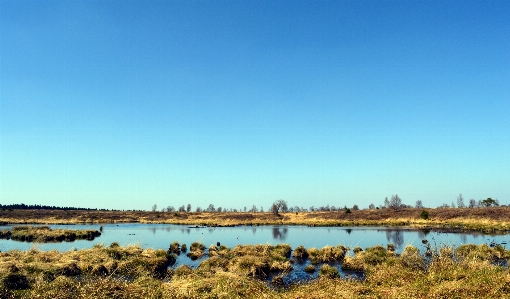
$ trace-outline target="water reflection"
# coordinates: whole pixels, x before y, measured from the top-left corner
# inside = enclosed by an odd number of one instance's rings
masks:
[[[74,248],[88,248],[101,243],[107,246],[116,241],[121,245],[138,245],[144,247],[167,249],[170,243],[174,241],[189,244],[198,241],[203,243],[206,247],[219,241],[223,245],[231,247],[241,244],[272,244],[287,243],[293,248],[300,246],[321,248],[327,245],[342,245],[350,247],[359,246],[363,248],[392,243],[398,253],[408,244],[421,248],[423,239],[428,239],[432,244],[443,245],[441,244],[458,245],[467,243],[478,244],[491,242],[502,243],[510,243],[510,235],[491,236],[478,233],[459,233],[380,227],[318,227],[296,226],[262,226],[218,227],[214,228],[208,227],[190,227],[182,225],[146,224],[104,224],[102,235],[93,241],[78,241],[71,243],[38,244],[5,240],[0,240],[0,251],[5,251],[13,249],[29,250],[33,245],[42,250],[50,250],[54,249],[62,251],[70,250]],[[97,229],[97,225],[78,225],[68,226],[62,225],[57,228],[80,229]],[[0,229],[8,229],[10,226],[5,226]]]
[[[425,239],[430,232],[431,231],[427,229],[425,230],[419,230],[418,233],[418,237],[421,239]]]
[[[394,245],[396,249],[401,249],[403,244],[404,244],[404,238],[403,231],[401,230],[386,230],[386,238],[388,242]]]
[[[283,229],[281,229],[281,231],[279,227],[273,227],[272,231],[273,237],[274,240],[283,241],[285,241],[287,238],[288,229],[287,227],[283,227]]]

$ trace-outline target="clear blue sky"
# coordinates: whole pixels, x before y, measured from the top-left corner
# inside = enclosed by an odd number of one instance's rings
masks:
[[[290,206],[357,205],[382,204],[385,198],[397,193],[407,205],[422,199],[425,206],[434,207],[455,201],[460,192],[467,199],[498,198],[501,204],[510,204],[510,1],[41,1],[2,1],[0,10],[0,202],[115,209],[150,209],[154,203],[160,208],[185,204],[234,208],[269,206],[274,200],[285,199]]]

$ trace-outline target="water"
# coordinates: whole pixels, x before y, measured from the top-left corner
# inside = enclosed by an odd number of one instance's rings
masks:
[[[149,224],[107,224],[103,225],[102,235],[92,241],[84,240],[78,240],[73,242],[53,243],[31,243],[9,240],[0,240],[0,251],[14,250],[28,250],[35,247],[41,250],[54,250],[64,251],[75,249],[91,248],[95,244],[103,244],[107,246],[114,242],[118,242],[121,246],[132,245],[138,245],[144,248],[167,249],[174,240],[189,245],[196,241],[203,243],[207,247],[218,242],[229,247],[241,244],[269,244],[274,245],[282,243],[288,244],[293,248],[303,244],[306,248],[312,247],[321,248],[327,245],[341,245],[352,248],[359,246],[364,248],[376,245],[394,244],[396,252],[400,252],[409,244],[421,248],[423,239],[427,239],[434,245],[450,245],[457,246],[463,244],[488,244],[493,241],[497,243],[510,243],[510,235],[487,235],[479,233],[444,233],[429,231],[390,227],[318,227],[296,226],[261,226],[211,227],[199,228],[181,225]],[[54,229],[92,229],[99,230],[100,225],[49,225]],[[0,226],[0,230],[9,229],[13,226]]]
[[[56,250],[63,251],[90,248],[96,244],[101,244],[108,246],[113,242],[118,242],[121,246],[138,245],[144,248],[167,249],[172,241],[177,241],[190,247],[191,243],[198,241],[204,244],[207,248],[212,244],[220,243],[229,247],[233,247],[239,244],[288,244],[293,248],[302,245],[308,248],[315,247],[319,249],[327,245],[343,245],[352,249],[356,246],[363,248],[379,245],[393,244],[398,254],[409,244],[424,250],[423,239],[427,239],[432,246],[471,244],[489,244],[493,242],[500,244],[510,243],[510,235],[486,235],[479,233],[444,233],[422,230],[412,230],[404,228],[374,227],[318,227],[296,226],[248,226],[226,227],[197,227],[180,225],[146,224],[133,223],[135,224],[107,224],[103,225],[102,235],[92,241],[78,240],[73,242],[53,243],[32,243],[9,240],[0,240],[0,251],[6,251],[15,249],[24,250],[35,248],[42,250]],[[284,278],[284,282],[288,284],[298,281],[309,280],[317,277],[320,265],[316,266],[317,272],[310,274],[305,272],[304,268],[309,265],[310,260],[300,261],[293,264],[294,270]],[[207,257],[207,250],[203,258],[193,261],[184,254],[180,254],[172,268],[185,264],[195,268]],[[100,225],[49,225],[54,229],[92,229],[99,230]],[[349,276],[355,278],[363,278],[363,274],[343,271],[340,264],[330,264],[339,270],[342,276]],[[0,226],[0,230],[8,229],[13,226]],[[273,277],[269,275],[268,280]]]

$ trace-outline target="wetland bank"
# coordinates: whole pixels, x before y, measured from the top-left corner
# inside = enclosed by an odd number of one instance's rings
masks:
[[[387,223],[400,222],[399,226],[374,227],[368,226],[324,226],[335,215],[315,213],[301,216],[305,219],[330,219],[314,226],[281,225],[285,221],[290,222],[295,214],[278,216],[281,222],[269,224],[276,216],[268,213],[257,220],[253,215],[247,217],[252,222],[242,226],[229,220],[236,219],[239,223],[242,215],[225,213],[210,216],[210,227],[203,227],[206,214],[178,216],[161,213],[142,213],[135,223],[126,223],[113,212],[94,214],[59,211],[50,217],[40,217],[39,223],[67,223],[67,225],[48,225],[52,228],[83,230],[102,227],[102,234],[93,241],[85,240],[61,243],[31,243],[2,240],[0,260],[1,298],[281,298],[425,298],[506,298],[510,288],[510,274],[506,265],[510,255],[506,248],[507,234],[491,235],[487,224],[505,227],[506,223],[492,212],[484,214],[495,215],[490,220],[479,218],[480,223],[470,222],[474,226],[484,224],[484,229],[472,229],[457,241],[452,240],[455,233],[435,230],[429,226],[414,226],[420,219],[388,219]],[[1,217],[2,222],[20,223],[37,222],[29,215],[35,211],[24,211],[26,216],[13,222]],[[74,220],[95,215],[101,215],[102,222],[80,221],[72,222],[68,215],[74,215]],[[455,223],[446,221],[438,217],[430,221],[454,228]],[[186,218],[189,222],[183,225],[165,224],[176,218]],[[9,247],[2,243],[23,244],[22,248]],[[314,237],[328,235],[322,243]],[[380,236],[379,240],[368,232],[377,232]],[[360,218],[355,220],[362,224],[369,220]],[[224,223],[211,223],[223,218]],[[259,235],[263,241],[251,238]],[[431,215],[442,215],[431,210]],[[368,243],[356,240],[373,240]],[[453,217],[457,223],[460,217]]]

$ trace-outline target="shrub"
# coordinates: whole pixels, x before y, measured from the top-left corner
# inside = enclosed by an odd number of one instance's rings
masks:
[[[425,220],[428,220],[429,218],[429,214],[426,210],[422,210],[421,214],[420,215],[421,218]]]

